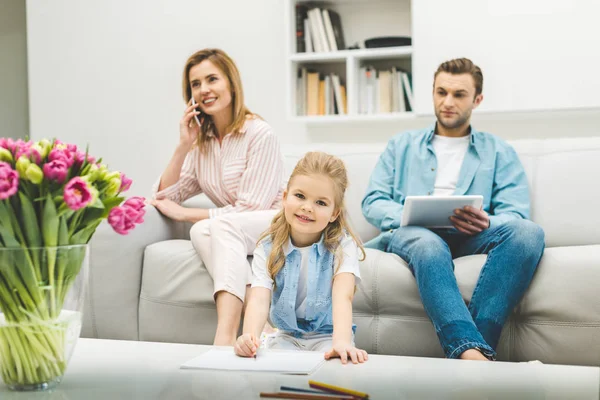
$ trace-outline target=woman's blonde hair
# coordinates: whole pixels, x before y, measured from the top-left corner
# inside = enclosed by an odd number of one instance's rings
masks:
[[[224,74],[228,81],[232,98],[232,109],[233,119],[231,124],[227,129],[227,133],[240,134],[247,117],[259,117],[254,114],[245,106],[243,90],[239,71],[234,62],[225,52],[219,49],[205,49],[196,52],[189,57],[185,64],[183,73],[182,86],[183,98],[187,105],[191,98],[191,88],[189,76],[190,69],[195,66],[206,60],[211,62]],[[214,129],[214,124],[210,115],[203,115],[199,136],[196,143],[199,147],[201,151],[205,151],[208,138],[207,134]]]
[[[364,260],[365,252],[362,243],[349,224],[344,199],[345,194],[348,184],[347,172],[343,161],[336,157],[322,152],[308,152],[296,165],[290,177],[287,187],[289,191],[291,181],[297,176],[324,175],[330,178],[334,187],[334,202],[335,208],[334,215],[338,215],[335,221],[329,223],[323,232],[324,236],[324,244],[327,250],[334,254],[335,264],[335,270],[339,267],[343,260],[343,251],[340,243],[344,235],[350,235],[359,248],[362,254],[360,260]],[[285,263],[284,247],[291,236],[290,226],[285,217],[285,212],[283,208],[273,219],[269,229],[260,237],[259,242],[270,236],[272,244],[271,251],[267,261],[267,268],[272,279],[275,281],[275,277],[283,267]]]

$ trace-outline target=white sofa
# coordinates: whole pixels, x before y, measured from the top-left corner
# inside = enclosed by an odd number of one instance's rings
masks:
[[[530,184],[533,220],[542,226],[546,235],[546,250],[531,286],[505,326],[498,349],[499,359],[519,361],[537,359],[547,363],[590,365],[600,366],[600,217],[597,210],[600,199],[600,138],[524,140],[511,142],[525,166]],[[189,225],[168,220],[150,207],[144,224],[125,237],[116,234],[106,225],[102,225],[92,240],[90,282],[84,318],[83,337],[211,344],[215,330],[216,312],[212,296],[212,280],[188,240]],[[366,259],[361,265],[362,281],[354,299],[354,320],[357,325],[356,344],[371,353],[401,355],[442,357],[443,353],[433,328],[423,309],[414,279],[403,260],[396,256],[368,249]],[[340,156],[347,165],[351,184],[347,193],[347,203],[353,224],[364,242],[378,233],[362,216],[360,205],[372,170],[386,143],[374,144],[322,144],[284,150],[288,172],[304,152],[313,149],[326,151]],[[455,261],[457,278],[465,301],[469,301],[485,256],[466,256]]]

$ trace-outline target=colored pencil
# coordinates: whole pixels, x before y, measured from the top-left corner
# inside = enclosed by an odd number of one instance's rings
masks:
[[[360,399],[368,399],[369,395],[366,393],[344,388],[320,382],[309,380],[309,386],[312,388],[322,390],[333,394],[350,395]]]
[[[280,389],[280,391],[287,391],[300,392],[307,393],[326,394],[322,391],[318,390],[314,390],[301,388],[297,388],[285,386],[281,386]]]
[[[306,393],[292,392],[277,392],[269,393],[261,392],[260,395],[261,398],[272,398],[287,399],[310,400],[354,400],[356,397],[349,395],[334,395],[325,393],[321,394]]]

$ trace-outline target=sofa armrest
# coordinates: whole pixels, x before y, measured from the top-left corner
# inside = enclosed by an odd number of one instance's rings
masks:
[[[126,236],[117,234],[106,221],[99,226],[90,243],[90,258],[89,281],[84,308],[82,332],[83,337],[114,339],[138,340],[138,311],[144,252],[147,245],[166,240],[186,237],[185,225],[166,218],[151,206],[147,206],[144,221]]]

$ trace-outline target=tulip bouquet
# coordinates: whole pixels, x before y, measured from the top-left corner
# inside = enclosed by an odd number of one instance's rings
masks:
[[[69,298],[70,290],[79,277],[80,285],[85,285],[85,278],[81,278],[82,267],[87,261],[87,244],[102,220],[106,219],[117,233],[126,234],[143,220],[145,200],[140,197],[125,198],[122,194],[131,186],[132,181],[122,173],[109,170],[105,164],[71,144],[46,140],[35,142],[0,138],[0,372],[4,381],[12,388],[34,387],[53,381],[58,382],[64,373],[68,359],[65,348],[68,321],[63,318],[65,301]],[[79,295],[79,303],[83,303],[83,295]]]

